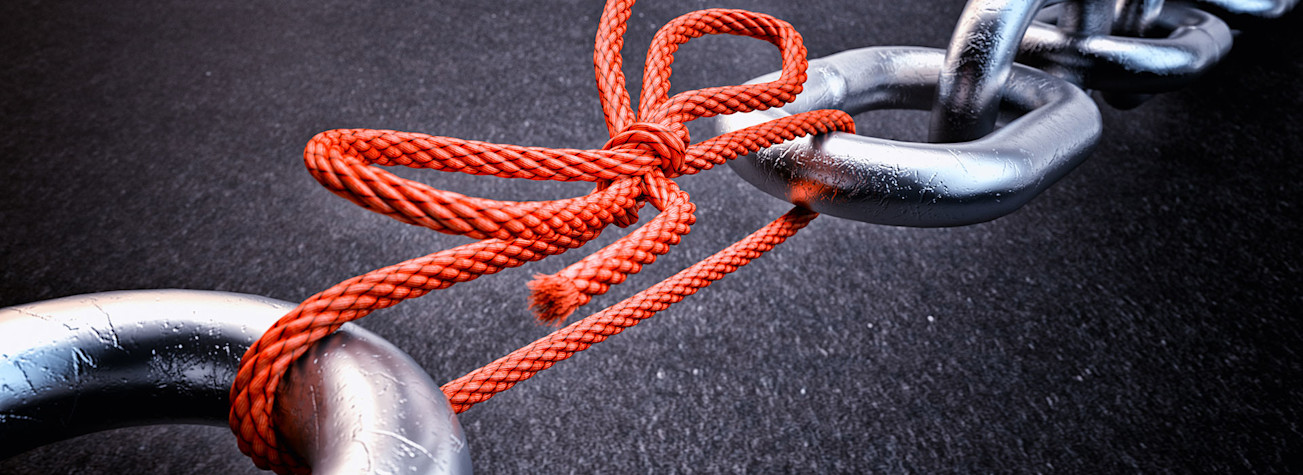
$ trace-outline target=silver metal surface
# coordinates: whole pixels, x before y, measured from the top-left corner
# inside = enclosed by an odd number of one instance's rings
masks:
[[[1063,30],[1085,35],[1105,34],[1111,31],[1114,20],[1115,5],[1106,0],[1080,0],[1064,2],[1053,6],[1060,11],[1057,24]],[[1033,18],[1039,18],[1036,14]]]
[[[873,223],[909,226],[955,226],[988,221],[1016,210],[1068,172],[1092,151],[1102,132],[1100,113],[1092,100],[1078,88],[1044,72],[1017,65],[1001,91],[1007,117],[1018,116],[999,129],[979,139],[963,143],[931,144],[904,142],[840,133],[798,139],[728,162],[738,174],[767,193],[826,214]],[[834,107],[853,114],[876,109],[904,108],[928,110],[946,54],[937,49],[906,47],[879,47],[853,50],[811,61],[803,92],[785,108],[717,117],[713,123],[719,133],[736,130],[788,114]],[[772,81],[776,73],[752,81]]]
[[[1114,36],[1144,37],[1149,34],[1163,9],[1164,0],[1116,0],[1114,7],[1114,20],[1111,31]],[[1153,94],[1113,91],[1101,91],[1100,95],[1105,102],[1118,109],[1129,109],[1137,107],[1153,97]]]
[[[1114,7],[1114,22],[1111,29],[1112,34],[1122,36],[1142,37],[1146,35],[1162,10],[1164,4],[1163,0],[1116,0]]]
[[[227,426],[228,394],[243,352],[275,321],[295,305],[286,302],[243,294],[184,290],[118,291],[77,296],[0,309],[0,457],[6,457],[58,440],[108,428],[165,423],[194,423]],[[347,325],[321,342],[296,364],[278,393],[279,427],[296,451],[305,457],[316,473],[358,473],[362,469],[380,473],[470,473],[470,461],[466,441],[443,393],[409,357],[377,336],[357,326]]]
[[[1169,33],[1163,38],[1146,38],[1105,34],[1088,34],[1066,30],[1048,23],[1035,22],[1025,34],[1017,59],[1019,63],[1043,69],[1085,88],[1116,92],[1137,93],[1159,93],[1185,87],[1223,58],[1230,50],[1233,40],[1229,27],[1214,15],[1193,8],[1167,3],[1149,25],[1150,29]]]
[[[1009,76],[1021,40],[1039,10],[1056,0],[970,0],[963,11],[947,48],[944,67],[937,82],[935,103],[932,107],[930,141],[939,143],[962,142],[984,137],[994,129],[997,120],[1001,91]]]
[[[1299,0],[1196,0],[1196,4],[1203,6],[1210,6],[1227,13],[1234,15],[1239,15],[1263,19],[1271,19],[1278,18],[1289,12],[1297,5]]]
[[[456,417],[445,395],[423,370],[403,352],[375,334],[358,332],[357,326],[351,332],[334,335],[314,346],[294,363],[279,391],[276,408],[277,425],[298,454],[310,461],[315,473],[436,473],[441,474],[470,473],[469,449]]]

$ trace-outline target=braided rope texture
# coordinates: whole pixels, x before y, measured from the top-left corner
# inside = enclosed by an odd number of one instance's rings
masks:
[[[633,111],[621,68],[623,37],[634,0],[609,0],[600,20],[594,55],[595,74],[610,140],[598,150],[556,149],[497,144],[389,130],[343,129],[319,133],[304,149],[308,171],[326,188],[360,206],[402,222],[481,240],[376,270],[346,280],[312,296],[279,320],[244,355],[231,394],[230,424],[242,450],[261,468],[283,473],[308,473],[311,469],[279,438],[272,417],[276,389],[289,365],[315,343],[346,323],[411,298],[583,246],[609,225],[632,226],[643,203],[650,203],[660,212],[644,226],[555,274],[538,276],[530,283],[532,307],[541,321],[558,325],[578,308],[666,253],[695,223],[695,206],[672,178],[707,170],[734,158],[800,136],[838,131],[854,132],[854,122],[844,111],[818,110],[786,117],[691,144],[686,122],[699,118],[778,107],[795,99],[806,77],[806,52],[799,34],[787,23],[766,15],[740,10],[711,9],[692,12],[670,21],[655,34],[646,60],[639,112]],[[548,367],[651,316],[762,255],[806,225],[817,214],[797,208],[714,255],[613,306],[563,328],[441,387],[459,413]],[[674,54],[682,43],[710,33],[755,37],[777,46],[782,56],[782,75],[769,83],[705,88],[668,96]],[[399,166],[511,178],[593,182],[596,190],[585,196],[548,201],[516,202],[470,197],[400,178],[376,166]]]

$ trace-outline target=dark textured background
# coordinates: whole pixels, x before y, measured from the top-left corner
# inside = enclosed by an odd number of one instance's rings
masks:
[[[461,416],[480,473],[654,472],[1278,472],[1303,450],[1298,309],[1300,305],[1300,89],[1303,15],[1246,30],[1227,60],[1195,85],[1127,112],[1104,108],[1105,137],[1091,159],[1022,210],[991,223],[953,229],[907,229],[824,218],[768,256],[646,323],[573,358]],[[320,188],[303,169],[300,149],[318,131],[344,127],[387,128],[540,146],[598,147],[606,140],[592,78],[590,52],[601,2],[484,2],[272,1],[250,2],[17,0],[0,17],[0,185],[0,306],[105,290],[163,288],[216,289],[296,301],[354,274],[466,242],[369,214]],[[526,311],[525,282],[536,272],[553,272],[580,257],[578,252],[449,289],[371,316],[360,323],[405,349],[439,381],[447,381],[546,333]],[[636,79],[653,29],[688,10],[714,6],[749,8],[783,17],[803,32],[812,58],[872,44],[943,46],[964,2],[673,1],[639,4],[627,35],[628,74]],[[254,473],[222,428],[169,426],[91,434],[0,462],[3,473]],[[679,180],[700,206],[698,226],[671,254],[589,306],[598,310],[708,255],[782,213],[787,207],[722,169]],[[677,58],[675,90],[736,83],[778,68],[777,52],[755,39],[713,38],[690,43]],[[447,189],[493,198],[542,199],[583,194],[587,186],[430,173],[403,173]],[[863,132],[892,137],[923,137],[923,113],[872,113],[859,116]]]

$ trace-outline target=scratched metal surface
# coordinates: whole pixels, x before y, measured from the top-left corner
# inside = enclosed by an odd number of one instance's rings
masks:
[[[771,254],[684,303],[462,415],[475,466],[483,473],[688,472],[1087,472],[1289,472],[1288,453],[1300,453],[1300,304],[1299,183],[1300,14],[1243,32],[1225,63],[1191,87],[1125,112],[1104,108],[1104,142],[1085,163],[1023,209],[996,221],[962,228],[909,229],[824,218]],[[16,0],[0,19],[0,122],[0,306],[106,290],[160,288],[222,289],[294,301],[357,273],[465,242],[369,214],[319,188],[301,167],[301,147],[317,131],[343,127],[387,128],[541,146],[598,147],[606,140],[591,76],[591,46],[601,2],[424,2],[397,6],[379,2],[89,2]],[[525,310],[524,283],[536,272],[554,272],[579,256],[557,257],[402,304],[360,322],[410,353],[438,381],[451,379],[546,333]],[[710,6],[751,8],[788,19],[804,34],[812,58],[866,45],[944,46],[963,2],[675,1],[639,4],[627,38],[628,75],[636,77],[653,28],[688,10]],[[255,473],[223,428],[164,426],[92,434],[0,461],[0,473]],[[692,234],[667,256],[590,306],[600,309],[721,248],[783,212],[787,206],[721,169],[680,180],[701,209]],[[678,90],[743,81],[778,68],[776,53],[759,41],[723,37],[691,43],[681,51],[674,81]],[[586,187],[431,173],[403,173],[463,193],[516,200],[581,195]],[[897,138],[923,138],[927,119],[915,113],[872,113],[859,116],[862,132]]]

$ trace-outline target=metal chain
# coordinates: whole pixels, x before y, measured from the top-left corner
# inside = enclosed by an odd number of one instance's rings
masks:
[[[805,91],[784,108],[719,117],[713,124],[721,134],[791,114],[820,109],[840,109],[853,114],[877,109],[900,108],[931,110],[930,143],[905,142],[840,133],[786,142],[728,162],[742,177],[768,193],[825,214],[874,223],[922,227],[966,225],[991,220],[1015,211],[1062,177],[1090,154],[1103,133],[1100,112],[1086,92],[1098,91],[1103,101],[1121,110],[1136,107],[1154,95],[1188,86],[1227,55],[1234,39],[1230,24],[1247,25],[1286,14],[1299,0],[1198,0],[1197,7],[1158,0],[969,0],[946,50],[908,47],[877,47],[846,51],[810,62]]]

